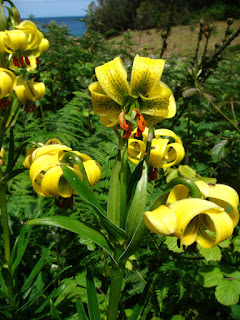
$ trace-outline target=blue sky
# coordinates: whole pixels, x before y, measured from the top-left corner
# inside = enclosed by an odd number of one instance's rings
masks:
[[[80,16],[85,14],[85,10],[87,10],[88,6],[93,0],[12,0],[15,5],[19,11],[22,18],[28,17],[28,15],[32,14],[37,17],[47,17],[68,16]],[[4,5],[8,3],[5,1]]]

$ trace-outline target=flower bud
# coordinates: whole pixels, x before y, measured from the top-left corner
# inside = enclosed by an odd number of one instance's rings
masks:
[[[230,26],[232,23],[233,25],[233,19],[232,18],[228,18],[227,20],[227,24]]]
[[[167,34],[166,30],[165,32],[164,30],[161,34],[162,38],[166,38]]]
[[[12,7],[11,9],[12,11],[14,20],[16,25],[20,24],[21,21],[20,14],[17,8],[16,7]]]
[[[227,34],[230,35],[233,33],[233,30],[230,26],[227,30]]]
[[[215,47],[217,50],[220,46],[220,43],[215,43]]]
[[[208,38],[209,38],[210,35],[209,32],[206,31],[204,34],[205,37]]]
[[[0,31],[3,31],[7,29],[7,17],[6,17],[4,9],[3,4],[0,3]]]
[[[0,150],[0,167],[4,165],[4,160],[5,150],[6,149],[2,148]]]

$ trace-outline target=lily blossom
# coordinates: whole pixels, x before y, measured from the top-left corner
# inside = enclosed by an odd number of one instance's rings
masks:
[[[127,80],[127,72],[120,57],[95,68],[96,76],[98,81],[91,84],[89,88],[91,95],[93,107],[93,111],[98,114],[103,125],[107,127],[116,127],[119,123],[119,114],[123,113],[128,116],[127,121],[129,121],[129,117],[133,120],[137,119],[139,128],[149,127],[157,123],[166,118],[170,118],[174,116],[176,112],[176,107],[175,100],[171,91],[160,79],[164,68],[165,61],[161,59],[155,59],[140,57],[136,54],[133,64],[130,85]]]
[[[185,153],[181,139],[172,131],[167,129],[156,129],[155,132],[155,137],[152,141],[149,160],[150,165],[155,168],[166,168],[172,166],[181,162],[184,157]],[[136,128],[132,133],[129,139],[128,146],[128,157],[131,163],[137,164],[143,159],[146,153],[147,142],[148,128],[146,128],[142,135],[142,140],[136,138]],[[170,142],[171,139],[174,142]]]
[[[188,198],[188,187],[181,185],[177,185],[170,193],[166,205],[162,205],[152,211],[145,212],[143,218],[146,225],[150,230],[160,235],[170,236],[174,236],[181,240],[184,246],[189,246],[195,242],[200,246],[204,248],[210,248],[215,246],[228,238],[232,235],[234,228],[239,223],[239,213],[237,209],[239,202],[239,198],[237,192],[232,188],[228,186],[220,184],[213,185],[208,185],[202,181],[194,182],[199,188],[202,194],[202,199],[196,198]]]
[[[6,95],[11,94],[12,91],[15,85],[16,77],[14,73],[9,70],[4,68],[0,68],[0,99],[4,98]]]
[[[34,147],[31,147],[26,156],[23,163],[24,167],[28,169],[33,188],[39,195],[50,197],[59,196],[64,198],[68,198],[75,194],[77,194],[68,182],[64,179],[60,161],[67,152],[73,149],[61,144],[57,139],[52,139],[45,144],[34,150]],[[101,174],[101,169],[99,164],[88,156],[77,151],[72,151],[82,158],[83,163],[89,182],[91,186],[95,185],[99,181]],[[78,175],[81,180],[83,177],[77,165],[71,166],[69,163],[68,167]]]
[[[28,80],[27,82],[23,79],[22,75],[21,75],[16,78],[16,84],[14,88],[14,90],[18,99],[22,104],[31,103],[37,100],[38,100],[44,96],[46,88],[43,82],[36,82],[32,80]]]

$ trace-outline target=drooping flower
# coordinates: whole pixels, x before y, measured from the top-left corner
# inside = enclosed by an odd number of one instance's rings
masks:
[[[184,157],[185,153],[181,139],[172,131],[167,129],[156,129],[155,132],[155,137],[152,141],[149,160],[149,164],[154,168],[166,168],[174,165],[179,163]],[[132,163],[137,164],[144,158],[146,151],[147,144],[148,128],[146,128],[142,135],[142,140],[136,138],[136,130],[133,131],[129,139],[128,146],[128,158]],[[175,140],[172,143],[171,140]]]
[[[23,163],[24,167],[30,170],[29,173],[35,192],[43,196],[50,197],[59,196],[64,198],[68,198],[77,193],[75,191],[63,176],[63,173],[60,161],[67,152],[73,149],[61,144],[57,139],[50,140],[44,145],[34,150],[34,146],[30,149]],[[74,150],[73,152],[82,158],[83,163],[90,185],[93,186],[99,181],[101,173],[101,169],[98,163],[87,155]],[[78,175],[81,180],[83,178],[78,166],[68,164],[69,168]]]
[[[10,65],[11,68],[30,68],[30,63],[29,56],[35,56],[35,59],[43,52],[47,50],[49,46],[48,40],[44,38],[43,34],[38,30],[35,24],[31,21],[25,20],[15,27],[15,29],[13,30],[0,31],[0,52],[4,53],[8,53],[12,55],[12,59]]]
[[[228,186],[220,184],[212,185],[208,185],[202,181],[197,181],[196,184],[199,188],[203,196],[203,199],[193,198],[188,198],[189,189],[182,185],[176,185],[169,195],[166,205],[162,205],[156,209],[152,211],[145,212],[143,218],[146,225],[150,230],[160,235],[166,235],[174,236],[181,240],[184,245],[188,246],[196,242],[203,248],[210,248],[227,239],[232,235],[234,227],[238,224],[239,218],[239,214],[237,209],[239,202],[239,198],[237,192],[232,188]]]
[[[11,95],[13,89],[15,85],[15,83],[16,77],[14,73],[9,70],[4,68],[0,68],[0,99],[4,98],[7,95]]]
[[[46,88],[45,89],[45,84],[42,82],[35,82],[34,80],[30,80],[26,81],[23,79],[22,75],[21,75],[16,78],[16,83],[14,89],[14,90],[19,101],[23,104],[30,104],[40,99],[44,96]]]
[[[175,100],[171,91],[160,79],[164,68],[165,61],[161,59],[155,59],[140,57],[136,55],[134,60],[131,77],[130,86],[127,80],[127,74],[120,56],[101,66],[96,67],[95,72],[98,81],[91,84],[89,88],[91,95],[93,107],[93,111],[100,116],[101,123],[108,127],[115,127],[119,124],[125,126],[125,130],[129,132],[129,127],[134,120],[137,120],[137,125],[139,129],[138,136],[144,131],[144,126],[149,127],[157,123],[166,118],[170,118],[174,116],[176,112],[176,107]],[[121,118],[118,117],[121,113]]]

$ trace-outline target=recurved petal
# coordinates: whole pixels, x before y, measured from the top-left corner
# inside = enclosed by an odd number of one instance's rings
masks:
[[[91,97],[93,106],[93,110],[96,114],[101,115],[105,115],[118,114],[120,113],[122,109],[120,105],[114,101],[111,97],[107,95],[99,83],[100,82],[95,82],[89,85],[89,90],[91,93]]]
[[[155,138],[158,139],[164,137],[170,137],[174,139],[175,141],[176,142],[182,145],[182,142],[180,138],[172,131],[168,129],[156,129],[155,132]]]
[[[189,189],[186,186],[182,185],[176,185],[172,190],[169,195],[167,201],[167,203],[168,205],[187,198],[189,193]]]
[[[50,155],[43,155],[43,156],[34,161],[31,166],[30,169],[29,173],[32,184],[35,191],[37,193],[41,195],[45,195],[44,194],[41,189],[41,182],[44,175],[48,170],[58,165],[58,160],[54,157]]]
[[[136,54],[133,64],[132,72],[131,77],[131,95],[135,96],[139,96],[139,94],[146,95],[160,80],[163,70],[164,69],[165,61],[161,59],[154,59],[142,57]]]
[[[89,156],[78,151],[73,151],[73,153],[74,153],[80,157],[81,157],[81,158],[83,162],[90,160],[91,160],[93,159]]]
[[[68,147],[64,145],[56,144],[49,144],[51,145],[46,145],[42,147],[38,148],[37,149],[33,151],[32,156],[33,161],[34,161],[40,157],[42,157],[44,155],[53,155],[62,151],[71,151],[71,148]]]
[[[33,97],[33,101],[38,100],[44,96],[46,88],[44,83],[42,82],[36,82],[32,80],[28,80],[30,81],[27,81],[27,85],[28,85],[32,93]]]
[[[128,143],[128,158],[132,163],[137,164],[144,158],[146,150],[146,145],[143,141],[135,139],[129,138]]]
[[[124,66],[121,58],[117,57],[111,61],[101,66],[96,67],[95,72],[100,85],[108,96],[113,100],[122,106],[124,106],[126,102],[127,97],[129,94],[129,86],[127,80],[127,73]]]
[[[171,107],[170,102],[171,90],[168,88],[162,88],[160,94],[155,96],[148,95],[147,97],[144,96],[140,94],[141,101],[140,104],[141,110],[141,114],[143,115],[146,122],[146,126],[149,127],[162,120],[169,117],[169,111]]]
[[[0,68],[0,99],[1,99],[6,95],[11,92],[15,83],[15,79],[16,79],[15,75],[9,70],[8,69]]]
[[[22,77],[23,76],[18,76],[16,79],[16,84],[14,88],[14,90],[16,94],[19,101],[23,104],[27,103],[28,102],[32,102],[34,101],[34,97],[29,87],[25,81]]]
[[[41,184],[41,189],[44,195],[45,196],[49,197],[56,196],[60,196],[64,198],[67,198],[72,196],[73,190],[69,183],[67,181],[63,176],[63,172],[60,166],[55,166],[47,171],[44,175]],[[73,170],[82,180],[82,176],[80,172],[72,168],[69,169]]]
[[[176,214],[177,220],[177,228],[174,234],[174,235],[180,239],[182,238],[187,227],[191,220],[192,220],[197,216],[202,213],[203,213],[207,210],[214,209],[218,212],[222,212],[224,210],[218,206],[214,203],[209,201],[195,198],[187,198],[189,199],[184,199],[176,202],[170,205],[170,209]],[[192,231],[193,227],[191,224],[191,229]]]
[[[201,247],[206,248],[210,248],[225,240],[231,236],[233,232],[233,224],[232,220],[228,214],[224,211],[220,212],[217,212],[216,209],[209,209],[211,210],[206,210],[204,213],[208,216],[211,221],[214,228],[215,236],[209,234],[206,229],[206,225],[200,222],[198,234],[196,240],[196,241]]]
[[[152,141],[150,155],[149,160],[149,164],[155,168],[159,168],[162,167],[163,163],[162,163],[164,155],[165,154],[167,145],[169,141],[168,139],[153,139]]]
[[[164,155],[162,163],[160,167],[163,168],[167,168],[171,166],[175,165],[181,162],[185,155],[185,151],[182,145],[178,143],[174,143],[167,145]],[[162,139],[165,140],[167,139]]]
[[[205,198],[207,198],[209,194],[209,185],[203,181],[201,180],[193,182],[198,186],[198,187]]]
[[[156,209],[152,211],[150,211],[144,212],[143,216],[143,220],[148,229],[149,229],[153,232],[160,235],[165,235],[165,236],[173,234],[175,232],[177,225],[177,221],[175,213],[165,205],[162,205]]]
[[[116,114],[106,115],[102,115],[100,116],[100,120],[104,126],[111,128],[116,127],[118,125],[119,121],[118,119],[119,113],[114,113]]]
[[[233,222],[234,227],[238,224],[239,220],[239,213],[237,209],[238,207],[239,201],[239,197],[237,193],[234,189],[229,186],[221,184],[218,184],[214,185],[210,185],[209,188],[209,192],[208,196],[210,200],[216,202],[220,200],[225,202],[224,209],[228,210],[227,209],[227,204],[229,204],[232,208],[231,212],[229,214]]]
[[[88,179],[89,182],[91,186],[93,186],[100,180],[101,174],[101,168],[99,164],[94,160],[88,160],[83,163]]]

